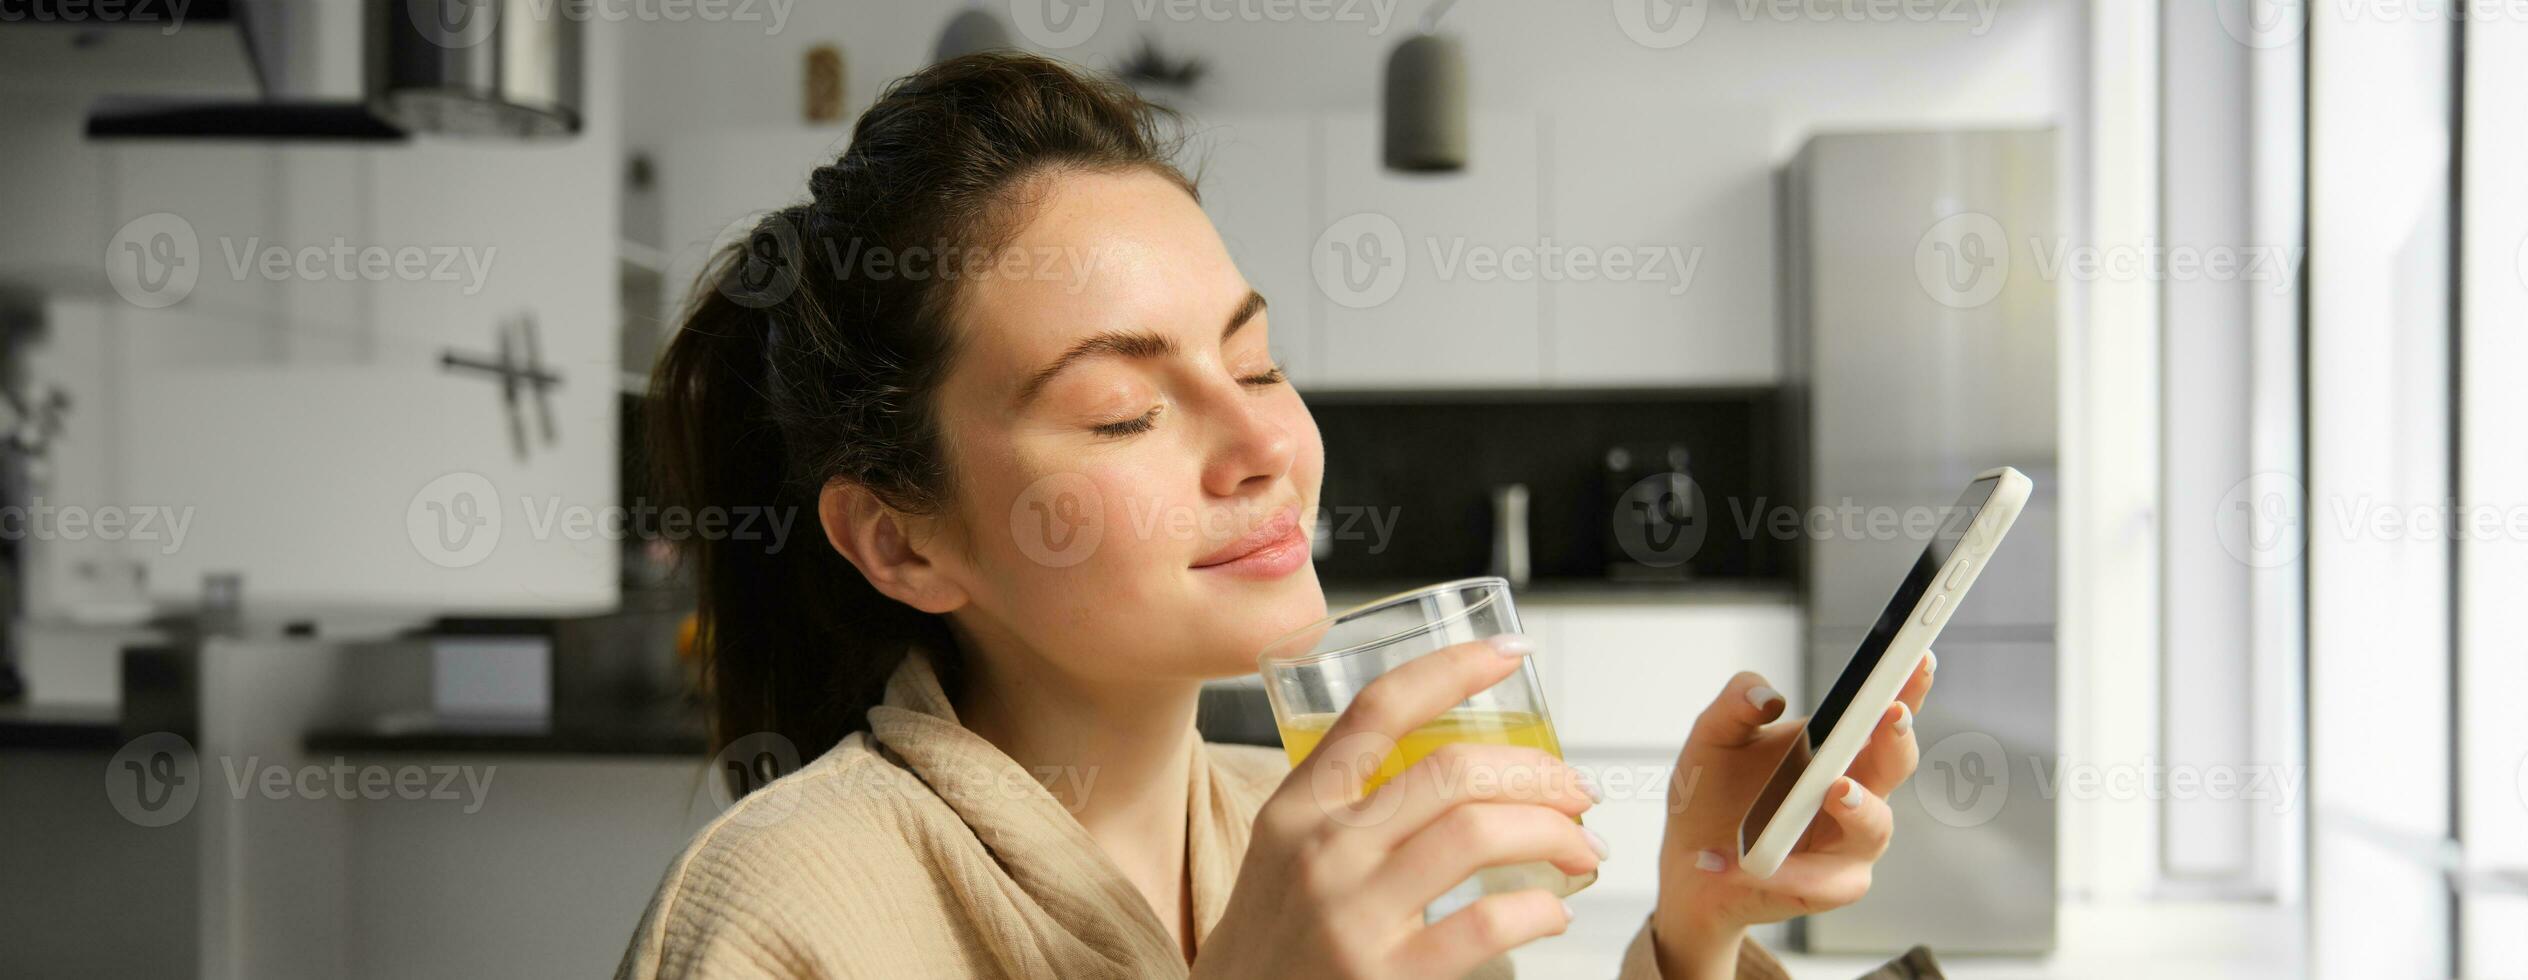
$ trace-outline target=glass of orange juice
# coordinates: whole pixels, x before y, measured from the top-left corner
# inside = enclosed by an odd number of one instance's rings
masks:
[[[1286,751],[1295,766],[1318,750],[1326,732],[1364,686],[1397,665],[1446,647],[1522,630],[1506,580],[1495,576],[1451,581],[1381,598],[1304,627],[1276,640],[1259,656],[1259,666]],[[1353,803],[1450,742],[1523,745],[1561,756],[1532,656],[1514,673],[1391,744],[1369,735],[1359,744],[1322,747],[1353,760],[1328,769],[1360,785],[1316,788]],[[1595,881],[1595,873],[1573,877],[1546,863],[1488,868],[1427,906],[1426,920],[1435,921],[1486,894],[1542,887],[1564,897]],[[1517,778],[1517,774],[1440,774],[1447,779]],[[1378,819],[1373,812],[1346,812],[1349,819]]]

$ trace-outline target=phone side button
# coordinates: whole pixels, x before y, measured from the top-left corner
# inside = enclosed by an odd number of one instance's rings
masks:
[[[1953,592],[1959,589],[1965,580],[1973,562],[1968,559],[1959,559],[1943,585],[1943,591]]]
[[[1921,620],[1924,625],[1936,625],[1945,609],[1948,599],[1947,594],[1934,594],[1931,602],[1926,608]]]

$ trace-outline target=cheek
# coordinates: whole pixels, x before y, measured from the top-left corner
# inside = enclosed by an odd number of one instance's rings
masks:
[[[1200,532],[1188,528],[1198,511],[1174,489],[1186,477],[1167,470],[1165,460],[1134,460],[1054,468],[1032,477],[1010,507],[1002,540],[1012,554],[1014,576],[1034,581],[1038,587],[1073,594],[1092,589],[1106,600],[1141,594],[1135,580],[1176,565]]]

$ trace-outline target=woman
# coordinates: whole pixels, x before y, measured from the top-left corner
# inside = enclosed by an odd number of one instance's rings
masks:
[[[657,369],[652,447],[670,503],[689,508],[814,508],[830,546],[780,549],[720,538],[695,547],[717,739],[795,748],[814,762],[748,795],[698,836],[670,869],[623,961],[621,976],[1406,977],[1507,974],[1505,950],[1565,930],[1571,912],[1544,891],[1492,895],[1427,926],[1423,906],[1482,866],[1543,860],[1582,874],[1607,857],[1604,843],[1575,822],[1595,793],[1550,755],[1500,747],[1440,753],[1355,806],[1323,752],[1292,773],[1277,751],[1201,744],[1193,725],[1199,684],[1247,672],[1267,642],[1326,613],[1301,531],[1316,508],[1324,454],[1311,415],[1268,356],[1269,310],[1233,265],[1148,107],[1125,90],[1036,57],[998,53],[952,60],[897,82],[859,121],[847,151],[810,177],[811,201],[775,213],[723,261]],[[1733,869],[1735,823],[1792,734],[1781,697],[1752,674],[1737,677],[1698,721],[1673,781],[1657,908],[1626,952],[1625,977],[1774,976],[1744,928],[1858,899],[1892,828],[1883,795],[1915,765],[1909,718],[1930,685],[1928,668],[1914,678],[1796,857],[1761,882]],[[1514,671],[1528,646],[1516,636],[1427,656],[1371,685],[1328,736],[1401,734]]]

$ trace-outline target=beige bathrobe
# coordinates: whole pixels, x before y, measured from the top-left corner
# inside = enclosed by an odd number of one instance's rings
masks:
[[[856,733],[806,767],[745,797],[699,833],[667,872],[620,966],[618,978],[848,977],[853,978],[1183,978],[1189,966],[1149,904],[1037,777],[959,723],[928,661],[916,655],[895,672],[866,732]],[[1216,924],[1230,895],[1256,812],[1289,768],[1279,750],[1198,744],[1190,776],[1189,879],[1197,941]],[[1621,977],[1658,977],[1646,924],[1624,954]],[[1742,950],[1740,977],[1788,980],[1774,959],[1750,941]],[[1476,975],[1509,977],[1507,960],[1495,959]]]

